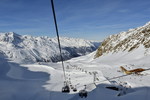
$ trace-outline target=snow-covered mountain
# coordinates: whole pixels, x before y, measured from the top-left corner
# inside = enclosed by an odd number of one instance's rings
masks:
[[[112,35],[107,38],[103,41],[101,45],[98,49],[96,53],[95,58],[96,58],[103,55],[107,55],[109,53],[115,53],[125,51],[130,52],[134,51],[141,46],[143,46],[144,50],[143,54],[147,55],[148,54],[150,53],[149,49],[150,47],[150,22],[148,22],[148,23],[141,27],[135,28],[136,29],[131,29],[126,32],[122,32],[118,34]]]
[[[18,35],[14,33],[6,33],[0,35],[0,91],[0,100],[83,100],[81,99],[90,100],[134,100],[150,100],[150,65],[150,43],[150,23],[148,23],[142,27],[132,29],[127,32],[122,32],[117,35],[113,35],[104,40],[104,41],[97,51],[91,53],[87,55],[78,57],[65,61],[64,62],[64,67],[66,74],[66,81],[70,88],[70,93],[62,93],[61,91],[64,86],[64,76],[62,67],[61,63],[50,63],[46,62],[38,63],[25,63],[30,61],[34,62],[38,61],[49,60],[49,61],[56,60],[59,54],[57,42],[56,38],[41,37],[23,36]],[[75,54],[79,55],[87,53],[85,49],[92,50],[93,47],[96,47],[94,42],[79,39],[61,38],[61,42],[63,50],[63,54],[69,58],[71,54]],[[146,69],[138,75],[133,74],[127,75],[121,71],[120,66],[122,66],[128,70],[139,68]],[[84,89],[88,92],[87,98],[82,98],[79,96],[79,92]],[[19,59],[21,59],[23,63],[18,62]],[[78,91],[72,91],[75,87]],[[11,61],[8,57],[13,59],[15,61]],[[95,55],[96,59],[93,59]],[[48,59],[51,58],[51,60]]]
[[[25,35],[22,36],[17,34],[13,32],[8,32],[10,33],[0,33],[0,51],[4,53],[7,57],[11,58],[11,59],[20,61],[24,60],[23,62],[27,61],[28,62],[39,62],[43,61],[48,62],[55,62],[60,61],[59,49],[58,48],[57,38],[41,37],[36,37]],[[76,57],[87,54],[97,49],[100,43],[98,42],[90,41],[82,39],[78,39],[63,37],[61,37],[60,40],[62,48],[62,53],[64,60],[66,60],[71,58]]]

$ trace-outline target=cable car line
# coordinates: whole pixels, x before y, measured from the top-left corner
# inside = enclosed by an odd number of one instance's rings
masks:
[[[53,0],[51,0],[51,4],[53,15],[55,26],[57,37],[60,54],[60,57],[61,59],[63,71],[64,77],[64,87],[62,87],[62,92],[67,93],[71,92],[70,91],[70,88],[66,80],[66,76],[64,64],[63,59],[61,47],[60,41],[58,28],[57,23],[55,11],[54,4]]]
[[[66,77],[64,65],[63,60],[61,47],[59,35],[58,27],[56,17],[55,11],[54,4],[53,0],[51,0],[52,11],[53,13],[54,20],[55,26],[57,37],[58,43],[60,54],[62,65],[64,74],[64,78],[66,82]]]

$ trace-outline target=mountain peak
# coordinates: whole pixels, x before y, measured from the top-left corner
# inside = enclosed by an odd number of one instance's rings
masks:
[[[150,21],[148,22],[143,26],[147,26],[150,25]]]
[[[0,36],[0,41],[6,42],[10,42],[10,43],[14,42],[14,43],[19,41],[21,36],[13,32],[10,32],[6,33],[1,33]]]

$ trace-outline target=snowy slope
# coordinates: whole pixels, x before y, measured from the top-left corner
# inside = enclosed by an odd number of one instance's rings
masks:
[[[12,32],[8,32],[10,33],[1,33],[0,36],[0,51],[4,52],[5,54],[5,55],[14,60],[18,60],[22,62],[26,61],[27,62],[43,62],[43,61],[47,62],[51,61],[53,62],[60,61],[59,51],[58,47],[57,38],[41,37],[34,37],[25,35],[23,36],[17,34]],[[99,42],[89,41],[81,39],[76,39],[64,37],[61,37],[60,40],[62,48],[62,51],[64,59],[65,60],[75,57],[87,54],[97,49],[99,45]]]
[[[57,64],[49,63],[41,63],[41,65],[35,64],[26,65],[22,65],[32,71],[40,71],[45,72],[51,74],[50,78],[46,85],[42,85],[44,86],[46,90],[50,91],[50,100],[83,100],[79,96],[78,92],[83,89],[85,84],[87,86],[88,96],[85,100],[99,100],[100,98],[103,100],[134,100],[132,99],[141,100],[149,100],[150,98],[150,94],[149,96],[150,90],[150,78],[149,80],[150,74],[150,70],[140,73],[144,75],[126,75],[122,72],[120,70],[120,66],[124,66],[127,69],[142,68],[146,69],[150,68],[150,64],[149,59],[150,61],[150,57],[148,54],[147,56],[141,55],[143,51],[143,47],[139,48],[133,52],[120,52],[117,54],[109,54],[105,56],[100,57],[96,59],[93,59],[95,52],[85,56],[74,58],[65,62],[65,66],[67,79],[69,82],[70,88],[72,84],[72,86],[77,88],[77,92],[72,92],[72,88],[70,93],[69,94],[61,93],[61,89],[63,86],[63,75],[62,70],[61,63],[55,63]],[[118,91],[107,89],[108,86],[113,86],[120,87],[121,90]],[[93,72],[97,72],[96,76],[96,80],[95,82],[97,86],[96,87],[93,83]],[[140,55],[137,57],[133,57],[133,55]],[[122,94],[122,96],[117,96],[118,94]],[[51,71],[52,67],[55,71]],[[46,69],[48,70],[43,70]]]
[[[0,51],[0,91],[0,100],[150,100],[150,70],[147,70],[141,73],[141,75],[137,75],[133,74],[129,75],[124,74],[120,69],[120,66],[122,66],[129,70],[137,68],[150,69],[150,49],[147,45],[149,40],[149,33],[146,32],[147,35],[143,36],[143,35],[139,36],[141,31],[139,31],[150,25],[146,24],[145,26],[138,28],[136,33],[134,29],[129,30],[133,32],[127,34],[126,32],[114,36],[119,36],[119,38],[110,37],[112,44],[114,43],[112,47],[113,49],[104,53],[100,56],[95,59],[94,60],[95,54],[99,51],[95,51],[87,55],[73,58],[64,62],[66,73],[66,80],[70,87],[76,87],[78,91],[73,92],[72,88],[70,93],[62,93],[61,90],[63,86],[64,78],[61,64],[60,62],[54,63],[50,62],[46,62],[27,64],[22,64],[16,63],[18,59],[10,62],[4,55],[5,53]],[[88,92],[87,98],[81,98],[78,94],[80,90],[84,89],[84,85],[86,85],[86,89]],[[125,39],[128,39],[130,36],[130,40],[124,43],[119,47],[121,48],[115,46],[118,44]],[[136,42],[139,46],[131,50],[132,46],[136,44]],[[113,90],[107,87],[112,87],[112,86],[117,88],[119,90]],[[127,44],[131,44],[127,49],[123,46]],[[94,81],[94,76],[93,72],[96,73],[95,82]],[[103,44],[105,48],[109,47],[109,43],[107,46]],[[133,34],[139,37],[131,37]],[[114,49],[113,46],[114,46],[118,49]],[[140,40],[144,38],[143,42]],[[18,41],[14,42],[19,44]],[[112,42],[115,40],[116,43]],[[131,41],[135,41],[134,43]],[[64,45],[67,43],[63,44]]]
[[[130,52],[130,51],[134,50],[142,45],[144,46],[145,50],[146,51],[142,53],[146,53],[148,48],[150,48],[150,22],[148,22],[148,23],[141,27],[136,28],[134,29],[130,29],[130,30],[126,32],[122,32],[118,34],[112,35],[105,39],[102,43],[100,47],[99,47],[95,56],[95,58],[100,56],[103,55],[104,55],[111,52],[112,53],[116,53],[120,51],[126,51]]]
[[[45,89],[41,86],[45,84],[45,81],[49,79],[49,74],[41,72],[32,72],[28,70],[27,69],[22,67],[18,64],[14,62],[10,62],[6,56],[4,56],[4,54],[0,52],[0,100],[42,100],[40,99],[48,100],[49,94],[48,94],[49,92],[45,90]]]
[[[127,53],[129,52],[124,53],[120,52],[120,54],[111,54],[95,59],[93,59],[95,52],[88,55],[80,57],[74,58],[65,62],[65,66],[67,79],[73,87],[77,87],[77,92],[73,92],[71,88],[71,93],[61,93],[61,89],[63,86],[63,82],[64,80],[62,70],[61,63],[48,63],[44,62],[39,64],[25,64],[21,65],[14,62],[8,61],[5,56],[0,56],[1,63],[0,64],[1,71],[0,78],[0,88],[1,90],[0,95],[0,100],[42,100],[70,100],[83,100],[79,96],[78,92],[83,89],[84,89],[84,85],[87,85],[88,97],[84,100],[100,100],[98,99],[107,100],[134,100],[132,99],[141,100],[150,100],[150,78],[149,80],[150,71],[144,71],[142,76],[133,75],[125,76],[125,74],[119,71],[119,66],[123,66],[127,68],[137,68],[142,66],[144,68],[150,68],[150,61],[149,63],[150,56],[141,56],[134,59],[132,53]],[[111,86],[115,86],[119,87],[121,85],[132,88],[125,90],[127,92],[121,96],[116,96],[122,91],[117,91],[108,89],[105,87]],[[97,86],[93,85],[93,76],[92,72],[96,71],[97,73],[96,78],[97,78],[95,82]],[[142,47],[133,52],[140,55]],[[24,67],[28,67],[28,70],[25,68]],[[123,57],[123,59],[118,59]],[[122,87],[121,87],[123,89],[127,89]]]

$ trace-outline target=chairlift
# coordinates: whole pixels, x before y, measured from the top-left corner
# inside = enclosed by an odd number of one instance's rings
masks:
[[[73,88],[73,92],[76,92],[78,90],[75,88]]]
[[[79,95],[81,98],[85,97],[86,99],[88,92],[86,91],[86,85],[84,85],[85,87],[84,89],[79,91]]]
[[[85,97],[86,99],[88,92],[84,89],[79,91],[79,95],[81,98]]]
[[[65,93],[69,93],[70,91],[70,89],[68,85],[66,85],[62,88],[62,92]]]
[[[56,17],[54,6],[53,0],[51,0],[51,5],[54,19],[55,26],[57,37],[58,43],[60,54],[62,65],[64,76],[65,80],[64,83],[64,87],[62,87],[62,92],[67,93],[71,92],[70,91],[70,88],[67,83],[66,80],[66,76],[65,69],[63,61],[64,60],[62,54],[61,50],[61,46],[60,42],[58,29]]]

